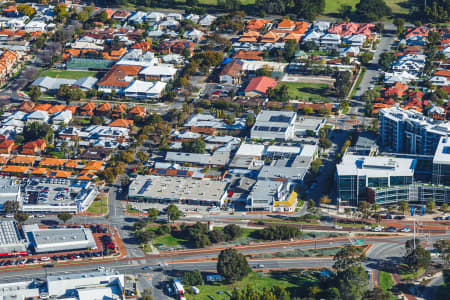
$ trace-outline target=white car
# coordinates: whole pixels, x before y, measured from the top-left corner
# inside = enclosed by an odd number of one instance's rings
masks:
[[[406,232],[407,233],[411,232],[411,229],[409,227],[405,227],[401,229],[401,232]]]
[[[104,266],[100,266],[96,269],[99,271],[104,271],[105,269],[105,267]]]
[[[339,225],[334,225],[333,228],[336,229],[340,230],[344,228],[343,227]]]
[[[41,257],[40,260],[43,261],[48,261],[51,259],[48,257]]]
[[[374,227],[372,230],[375,232],[381,232],[382,230],[382,228],[380,227]]]

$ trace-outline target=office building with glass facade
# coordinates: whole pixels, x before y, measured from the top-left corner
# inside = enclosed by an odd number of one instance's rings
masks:
[[[368,188],[367,195],[368,193],[368,202],[377,203],[381,205],[398,203],[400,201],[404,201],[416,203],[421,203],[425,204],[429,199],[433,199],[437,203],[450,203],[450,186],[425,184],[411,184],[409,185],[397,186],[382,188]]]
[[[433,160],[432,182],[436,185],[445,185],[450,186],[450,138],[446,136],[441,138],[436,150]]]
[[[345,155],[340,163],[336,167],[335,181],[337,186],[337,195],[338,201],[344,204],[357,205],[360,201],[364,201],[368,200],[367,193],[368,188],[375,188],[408,185],[413,182],[414,172],[416,161],[415,159],[398,158],[378,156],[375,157],[371,156]]]

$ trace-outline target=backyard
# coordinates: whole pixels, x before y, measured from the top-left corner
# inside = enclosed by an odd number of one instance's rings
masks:
[[[303,100],[310,101],[318,101],[316,100],[324,101],[328,101],[330,97],[335,97],[331,90],[327,84],[317,83],[293,82],[283,82],[282,85],[288,86],[288,91],[289,99]]]

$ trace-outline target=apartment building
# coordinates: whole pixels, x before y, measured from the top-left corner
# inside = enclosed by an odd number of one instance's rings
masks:
[[[380,127],[381,143],[384,151],[396,153],[404,153],[428,155],[434,155],[435,152],[441,138],[450,134],[450,122],[445,122],[437,121],[427,117],[415,110],[407,110],[397,107],[385,108],[380,110]]]
[[[445,185],[450,186],[450,140],[447,136],[441,138],[437,147],[433,160],[432,183],[438,185]]]

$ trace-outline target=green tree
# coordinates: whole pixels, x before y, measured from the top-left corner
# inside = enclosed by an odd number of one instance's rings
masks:
[[[315,208],[315,201],[313,199],[309,199],[307,202],[307,209],[310,210],[314,208]]]
[[[338,72],[337,76],[336,77],[336,81],[334,82],[334,86],[336,90],[337,97],[340,99],[344,99],[348,94],[350,90],[351,86],[351,72],[347,71],[343,71],[345,72]]]
[[[228,224],[230,225],[226,225],[223,229],[223,231],[229,238],[229,240],[233,240],[242,236],[242,230],[240,226],[235,224]]]
[[[30,6],[31,5],[25,4],[19,4],[17,7],[17,11],[21,14],[30,17],[35,14],[35,9]]]
[[[31,86],[30,91],[29,89],[29,93],[30,99],[34,102],[36,102],[42,94],[39,86]]]
[[[367,201],[360,201],[358,205],[358,210],[362,213],[364,218],[368,218],[369,215],[370,205]]]
[[[54,9],[55,19],[60,22],[64,22],[68,16],[69,15],[66,6],[63,4],[58,4],[60,5],[56,5]]]
[[[237,252],[237,250],[232,248],[227,248],[229,249],[222,250],[219,255],[217,265],[217,270],[218,274],[224,277],[226,281],[232,283],[238,281],[240,281],[250,273],[250,268],[246,259],[244,255]]]
[[[17,201],[7,200],[9,201],[4,202],[3,207],[4,211],[7,213],[16,213],[18,211],[19,207],[19,202]]]
[[[436,207],[436,204],[434,200],[432,199],[428,199],[426,205],[426,211],[430,213],[432,213]]]
[[[21,212],[17,212],[14,216],[14,218],[19,224],[23,224],[28,218],[30,216],[26,213]]]
[[[167,208],[167,213],[170,220],[173,221],[177,220],[182,216],[182,212],[180,211],[176,205],[172,204],[170,204]]]
[[[362,300],[381,300],[390,299],[392,298],[392,294],[388,291],[385,291],[383,288],[379,287],[374,287],[374,289],[370,291],[370,290],[365,292],[362,298]]]
[[[137,158],[142,162],[143,162],[147,161],[148,158],[148,154],[143,151],[139,151],[136,155]]]
[[[308,115],[314,114],[313,113],[314,111],[313,110],[310,106],[304,106],[302,110],[303,114]]]
[[[359,17],[364,20],[369,21],[375,21],[379,20],[384,17],[388,17],[392,15],[392,11],[390,7],[386,3],[384,0],[361,0],[356,6],[356,12]]]
[[[297,12],[298,17],[304,18],[308,20],[315,20],[317,16],[318,15],[324,11],[325,7],[325,0],[317,0],[313,1],[307,0],[294,0],[294,6],[295,10],[293,10]],[[271,13],[270,10],[269,13]]]
[[[368,277],[366,272],[361,265],[352,265],[346,269],[337,273],[336,278],[337,283],[337,287],[343,300],[348,300],[361,299],[362,295],[368,290]]]
[[[424,249],[420,244],[421,243],[416,242],[415,250],[413,247],[410,251],[407,250],[406,254],[405,259],[409,267],[416,272],[421,268],[427,268],[429,265],[431,261],[431,256],[430,252]]]
[[[53,131],[50,124],[45,123],[33,122],[32,123],[28,123],[24,128],[22,134],[24,138],[24,142],[33,141],[39,139],[44,139],[48,143],[50,142],[53,136]]]
[[[65,223],[72,218],[72,214],[66,212],[62,212],[60,213],[59,213],[57,217],[58,217],[59,220],[63,221],[63,223]]]
[[[319,173],[320,169],[320,168],[322,165],[322,160],[318,159],[317,159],[313,161],[312,160],[311,167],[311,172],[313,175],[317,175]]]
[[[199,270],[195,270],[191,272],[185,272],[182,277],[182,282],[187,285],[190,286],[194,286],[203,285],[203,280],[201,272]]]
[[[287,61],[292,61],[295,57],[295,53],[298,49],[298,44],[296,40],[289,40],[285,43],[284,50],[284,54]]]
[[[155,219],[159,216],[159,212],[160,213],[158,209],[154,208],[150,208],[148,211],[147,215],[148,219],[152,221],[157,220]]]
[[[401,214],[405,214],[408,209],[408,205],[406,201],[405,200],[401,200],[398,205],[398,209],[403,213]]]
[[[362,260],[364,259],[362,255],[359,254],[358,249],[358,248],[352,245],[347,245],[339,250],[335,255],[333,259],[335,263],[334,262],[333,268],[334,268],[339,271],[342,271],[356,265],[360,265]]]
[[[194,153],[205,153],[206,144],[203,139],[199,138],[191,141],[183,141],[182,144],[182,150],[183,152]]]
[[[393,53],[388,52],[384,52],[382,53],[381,54],[378,63],[378,64],[383,71],[389,71],[393,62],[394,62],[396,58]]]
[[[443,213],[447,213],[449,206],[447,203],[443,203],[441,206],[441,209]]]
[[[404,32],[404,28],[405,20],[402,18],[398,18],[394,19],[394,24],[397,28],[397,35],[399,36]]]
[[[137,233],[137,236],[140,241],[141,242],[145,244],[149,242],[153,239],[154,235],[154,232],[150,230],[144,230]]]
[[[364,65],[368,65],[373,58],[373,53],[368,52],[364,52],[360,57],[361,63]]]

